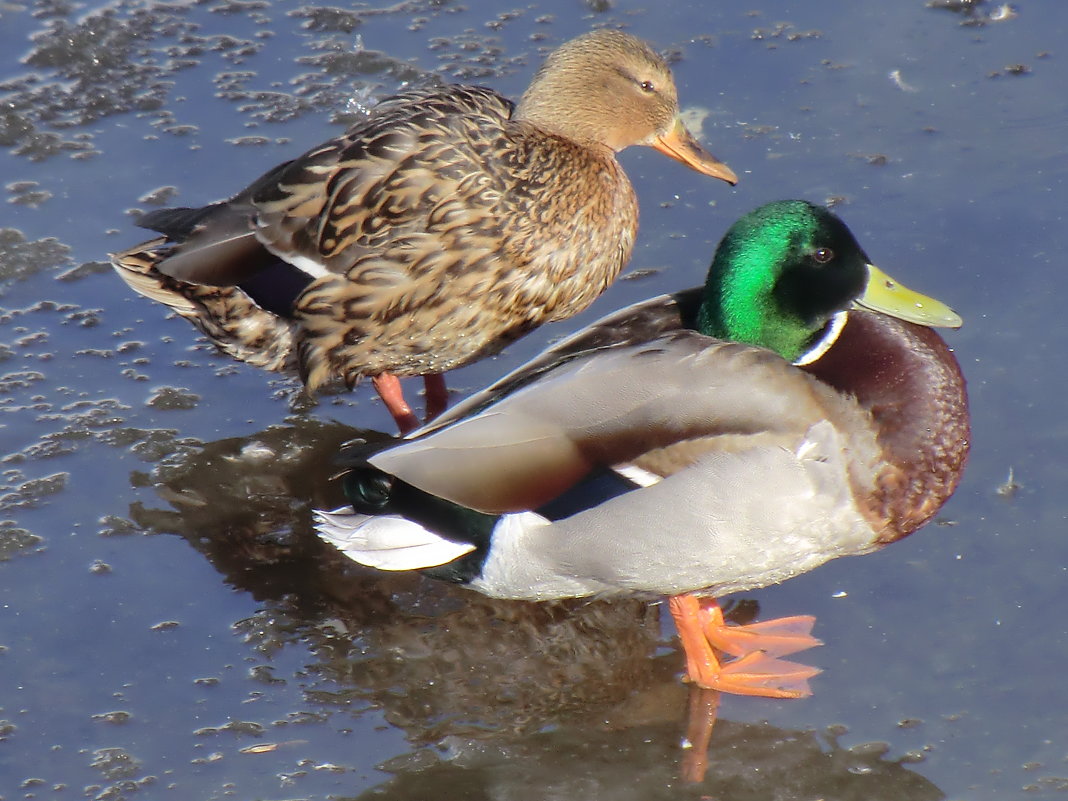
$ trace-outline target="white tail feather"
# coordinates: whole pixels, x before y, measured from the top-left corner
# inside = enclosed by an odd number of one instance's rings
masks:
[[[361,564],[387,571],[405,571],[433,567],[448,563],[476,549],[474,545],[447,540],[406,519],[395,516],[371,516],[356,514],[349,506],[329,512],[315,511],[316,529],[321,538],[336,547],[348,557]]]

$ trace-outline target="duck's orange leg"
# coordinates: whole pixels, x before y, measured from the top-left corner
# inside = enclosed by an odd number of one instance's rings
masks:
[[[419,421],[404,398],[399,378],[391,373],[382,373],[371,378],[373,385],[384,403],[396,422],[402,436],[419,426]]]
[[[739,694],[783,698],[805,697],[811,694],[807,680],[821,671],[819,669],[776,658],[774,654],[759,647],[749,648],[753,643],[759,643],[760,634],[749,635],[745,641],[747,649],[742,656],[724,663],[718,659],[707,631],[715,617],[712,606],[718,611],[718,606],[713,599],[699,599],[688,594],[669,598],[669,607],[673,615],[687,661],[688,680],[704,688]],[[772,639],[772,647],[777,647],[780,636],[777,632]]]
[[[448,391],[443,373],[424,374],[425,420],[428,422],[438,416],[448,407]]]
[[[699,783],[704,780],[708,766],[708,756],[712,732],[717,716],[720,694],[715,691],[692,685],[690,689],[688,704],[687,726],[685,738],[685,752],[680,765],[681,778],[688,783]]]

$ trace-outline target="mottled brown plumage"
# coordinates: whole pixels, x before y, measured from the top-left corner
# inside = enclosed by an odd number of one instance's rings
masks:
[[[615,279],[631,254],[637,227],[637,202],[614,152],[633,144],[648,144],[700,171],[733,183],[735,175],[696,144],[679,122],[675,88],[667,64],[640,40],[616,31],[596,31],[567,43],[550,55],[517,107],[489,89],[458,86],[414,90],[384,101],[346,133],[271,171],[231,200],[200,209],[165,210],[146,215],[141,224],[166,235],[112,257],[117,271],[136,291],[172,306],[235,358],[280,370],[296,364],[310,390],[335,377],[352,386],[361,376],[436,375],[493,353],[542,323],[566,318],[585,308]],[[410,410],[392,409],[403,429],[414,424]],[[271,337],[279,338],[268,357],[260,352]]]

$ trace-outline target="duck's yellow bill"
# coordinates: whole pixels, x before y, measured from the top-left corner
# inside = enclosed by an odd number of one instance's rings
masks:
[[[925,326],[959,328],[962,324],[962,318],[944,303],[914,291],[899,283],[874,265],[868,264],[869,280],[863,295],[855,301],[859,306],[896,317],[903,320]]]
[[[653,148],[703,174],[723,180],[734,186],[739,181],[734,171],[702,147],[685,126],[680,119],[676,119],[674,126],[668,133],[653,138],[648,144]]]

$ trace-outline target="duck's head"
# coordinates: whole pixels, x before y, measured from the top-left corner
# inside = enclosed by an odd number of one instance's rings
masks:
[[[765,204],[736,222],[720,242],[710,269],[697,323],[699,331],[710,336],[764,346],[797,363],[811,362],[831,345],[844,323],[844,312],[855,304],[922,325],[959,327],[962,319],[945,304],[905,288],[874,266],[845,223],[827,209],[799,199]]]
[[[732,170],[701,147],[680,120],[676,87],[670,70],[664,60],[640,39],[616,30],[596,30],[566,42],[549,55],[518,104],[515,117],[526,120],[549,132],[583,143],[594,143],[619,151],[632,145],[648,145],[700,172],[736,184],[738,179]]]

